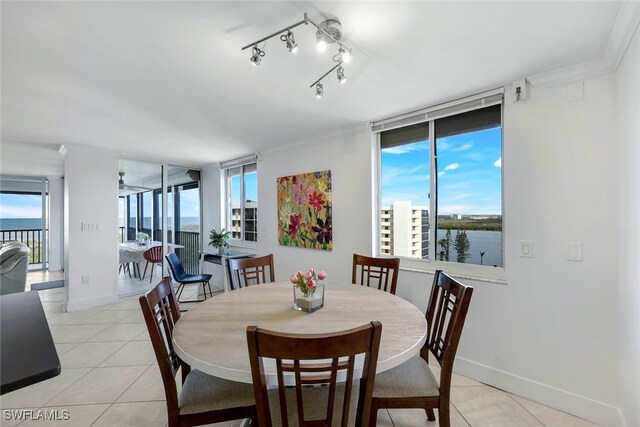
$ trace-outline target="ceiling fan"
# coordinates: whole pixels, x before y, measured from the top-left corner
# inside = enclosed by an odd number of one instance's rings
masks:
[[[119,171],[119,195],[124,196],[152,190],[152,188],[145,187],[139,186],[126,185],[123,179],[125,172]]]

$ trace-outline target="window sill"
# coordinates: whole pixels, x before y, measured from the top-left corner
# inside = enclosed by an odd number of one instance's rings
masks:
[[[229,242],[229,246],[231,247],[245,249],[250,249],[257,250],[257,242],[252,242],[240,240],[230,240]]]
[[[503,285],[507,285],[505,268],[453,263],[439,261],[417,260],[406,258],[401,258],[400,270],[423,274],[434,274],[436,270],[441,270],[459,279],[490,283]]]

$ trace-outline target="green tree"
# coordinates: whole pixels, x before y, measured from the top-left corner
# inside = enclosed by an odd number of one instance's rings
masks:
[[[457,253],[457,262],[461,263],[465,263],[467,258],[471,255],[469,254],[470,244],[465,230],[458,230],[454,242],[454,247]]]
[[[441,249],[439,253],[440,259],[442,261],[449,261],[450,250],[451,240],[451,230],[449,229],[448,228],[445,237],[439,240],[438,241],[438,245],[439,243]]]

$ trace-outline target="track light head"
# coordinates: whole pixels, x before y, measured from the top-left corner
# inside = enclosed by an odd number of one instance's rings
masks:
[[[324,35],[322,31],[318,30],[316,33],[316,40],[317,42],[316,47],[319,52],[323,52],[326,50],[327,46]]]
[[[337,78],[339,83],[342,84],[346,83],[346,76],[345,78],[344,70],[342,66],[341,66],[337,68]]]
[[[261,59],[265,54],[265,52],[261,50],[256,46],[254,44],[252,51],[252,55],[250,59],[251,64],[255,67],[256,67],[260,64],[261,60]]]
[[[295,54],[297,51],[298,47],[295,41],[295,39],[293,33],[289,30],[287,30],[287,34],[286,35],[284,34],[280,36],[281,40],[286,43],[286,46],[290,53]]]
[[[317,83],[316,86],[316,97],[317,99],[321,99],[323,96],[323,86],[321,83]]]
[[[351,52],[348,50],[342,47],[339,50],[339,52],[340,58],[343,63],[348,63],[351,61],[352,57]]]

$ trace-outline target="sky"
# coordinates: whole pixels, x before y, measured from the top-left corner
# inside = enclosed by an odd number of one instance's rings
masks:
[[[245,178],[245,200],[257,201],[257,172],[249,172],[244,174]],[[232,186],[231,195],[231,201],[233,207],[240,207],[240,183],[241,175],[233,175],[231,178],[231,188]]]
[[[42,218],[42,197],[39,195],[11,194],[0,194],[0,218]]]
[[[439,139],[436,141],[438,185],[438,215],[454,214],[479,215],[501,214],[501,187],[502,183],[501,156],[501,127]],[[429,207],[429,179],[430,175],[429,152],[429,140],[398,146],[382,150],[381,161],[381,186],[382,206],[389,206],[395,201],[409,200],[415,206]]]

